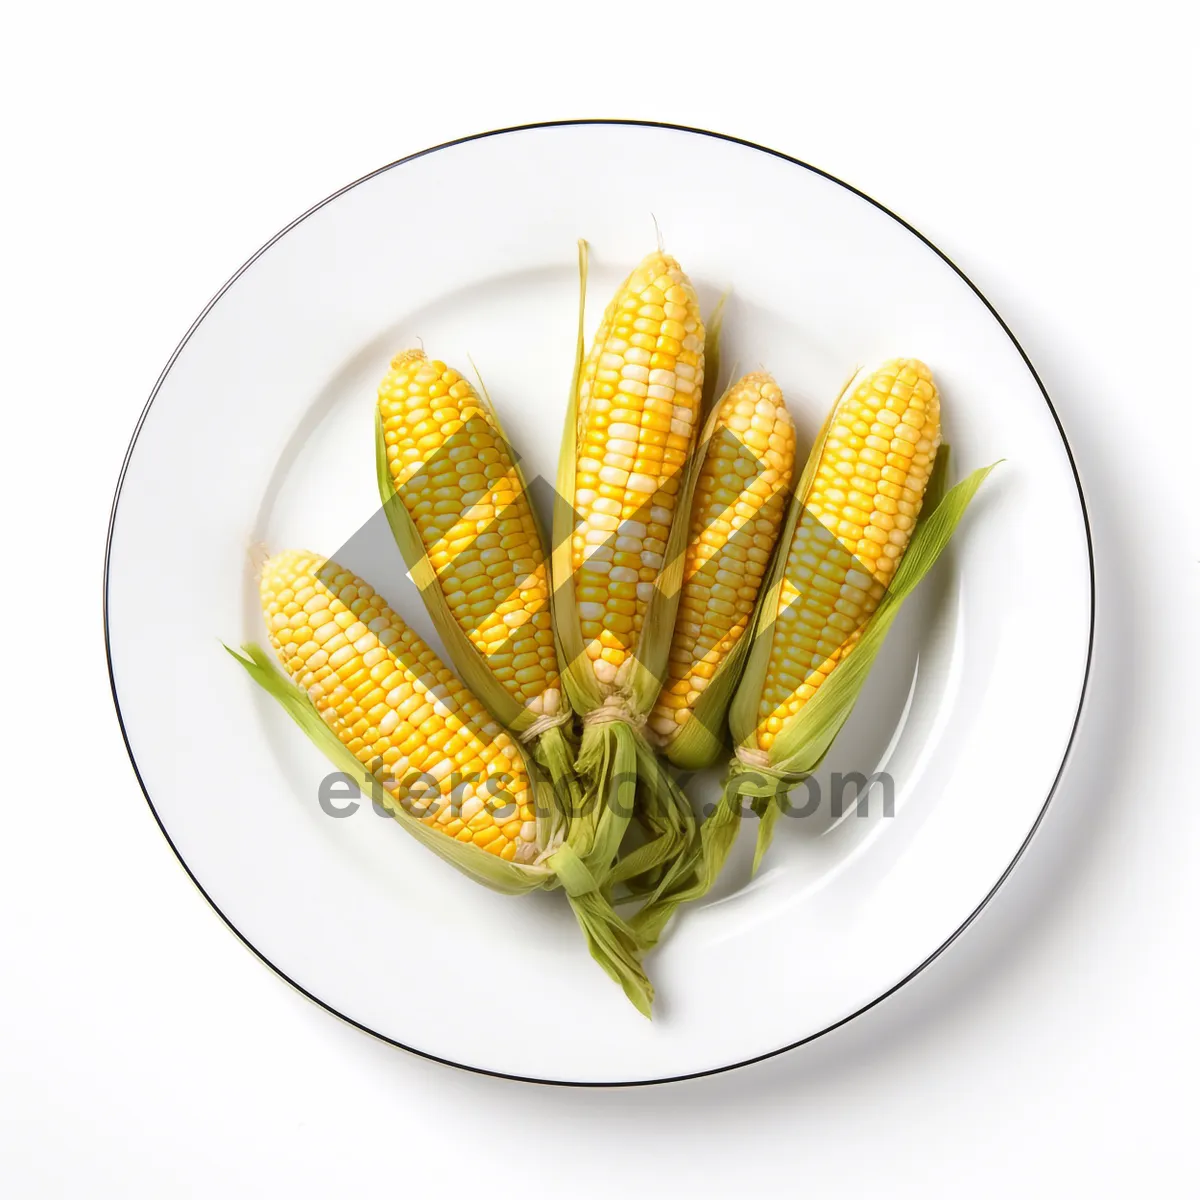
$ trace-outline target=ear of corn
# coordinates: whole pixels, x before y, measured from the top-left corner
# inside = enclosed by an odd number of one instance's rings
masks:
[[[656,251],[635,268],[608,305],[590,351],[585,354],[583,330],[587,269],[587,244],[579,242],[580,301],[575,364],[559,467],[552,554],[553,598],[566,692],[586,723],[577,766],[589,789],[588,818],[572,828],[571,841],[597,871],[610,871],[635,808],[652,841],[639,860],[656,866],[675,858],[696,829],[687,801],[658,767],[647,777],[653,757],[636,727],[641,725],[660,687],[670,646],[660,631],[672,627],[682,579],[687,523],[676,515],[688,511],[697,468],[691,454],[699,424],[704,382],[704,328],[693,288],[676,261]],[[640,769],[644,795],[637,796]]]
[[[776,604],[771,651],[760,702],[757,727],[757,748],[768,752],[782,727],[814,696],[836,666],[855,648],[863,627],[876,610],[910,541],[941,438],[939,395],[927,366],[915,360],[894,360],[853,380],[835,407],[815,471],[789,545]]]
[[[920,462],[923,499],[905,500],[913,508],[907,548],[898,555],[883,555],[894,565],[881,569],[887,578],[869,612],[842,630],[834,620],[830,627],[851,640],[827,671],[819,671],[830,655],[802,657],[793,669],[789,660],[798,626],[780,618],[811,610],[804,602],[812,597],[831,618],[840,612],[837,601],[858,599],[830,588],[829,570],[837,570],[842,586],[857,587],[848,570],[842,575],[836,555],[815,553],[842,536],[857,549],[863,539],[863,521],[855,532],[849,515],[832,509],[850,502],[849,491],[866,494],[854,481],[873,482],[863,465],[879,471],[877,480],[891,482],[861,449],[875,449],[865,439],[876,436],[859,405],[875,406],[874,396],[891,397],[896,383],[911,384],[924,377],[915,363],[888,363],[876,374],[855,377],[844,390],[814,446],[791,505],[755,621],[747,662],[730,710],[730,724],[737,750],[718,806],[704,823],[697,865],[690,878],[642,912],[632,922],[644,944],[651,944],[679,903],[703,896],[719,874],[737,833],[747,799],[760,817],[755,869],[767,849],[776,818],[786,805],[788,789],[817,768],[849,714],[901,605],[935,563],[992,466],[976,470],[942,496],[949,450],[944,445],[931,454],[928,469]],[[820,501],[820,535],[804,520],[809,502]],[[787,707],[811,673],[821,676],[813,691],[796,697],[801,703]],[[814,566],[820,568],[793,581],[790,572],[796,564]],[[764,721],[783,706],[788,716],[776,727]],[[856,589],[870,597],[869,585]],[[887,454],[908,453],[903,446]]]
[[[379,426],[388,479],[386,501],[398,497],[415,528],[435,582],[457,624],[513,701],[537,716],[557,714],[560,702],[559,677],[549,602],[549,578],[544,547],[524,483],[492,407],[456,370],[416,349],[397,354],[379,389]]]
[[[270,641],[290,678],[307,693],[317,711],[350,752],[377,778],[387,796],[385,807],[402,810],[429,827],[509,861],[531,863],[545,847],[539,838],[531,779],[520,749],[431,650],[362,579],[310,553],[291,551],[272,558],[263,566],[260,590]],[[497,819],[488,788],[502,783],[509,811]]]
[[[379,389],[376,422],[376,480],[393,535],[452,661],[491,713],[512,733],[533,739],[535,757],[550,772],[554,785],[578,801],[572,754],[562,726],[571,714],[563,700],[551,612],[547,556],[523,478],[491,403],[454,369],[413,349],[396,356]]]
[[[483,707],[370,586],[332,562],[304,552],[287,552],[269,560],[262,570],[261,594],[270,640],[288,676],[281,675],[264,652],[251,644],[232,654],[258,684],[274,698],[333,763],[394,816],[406,830],[458,870],[499,891],[517,895],[538,888],[564,887],[594,958],[646,1016],[654,993],[641,967],[639,946],[626,923],[613,911],[599,884],[564,839],[569,813],[563,813],[551,785],[542,781],[519,745],[490,718]]]
[[[674,764],[694,771],[714,763],[724,744],[726,714],[748,640],[743,638],[749,626],[785,515],[794,466],[795,432],[780,389],[769,374],[754,371],[732,384],[710,417],[702,441],[704,457],[693,498],[681,600],[672,639],[666,678],[648,723],[654,739]]]
[[[635,268],[610,302],[579,375],[574,440],[574,524],[570,540],[574,593],[583,646],[602,697],[627,695],[637,702],[634,672],[639,663],[649,667],[656,636],[645,636],[648,616],[661,616],[668,585],[662,578],[672,567],[670,542],[688,477],[687,464],[699,430],[704,374],[704,327],[694,289],[674,258],[655,250]]]

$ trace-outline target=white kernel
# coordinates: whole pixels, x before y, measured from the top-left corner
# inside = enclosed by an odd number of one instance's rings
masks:
[[[614,682],[616,676],[617,670],[615,666],[603,659],[597,658],[593,663],[593,669],[597,679],[602,683],[606,684],[610,684]]]
[[[628,471],[612,466],[604,466],[599,473],[599,478],[601,482],[612,486],[623,487],[629,477]]]
[[[665,526],[669,526],[673,515],[671,510],[661,506],[653,506],[650,511],[650,522]]]
[[[623,422],[616,422],[608,427],[608,437],[632,441],[636,444],[640,436],[639,426]]]
[[[648,603],[652,598],[654,594],[654,582],[639,582],[637,585],[637,598],[639,602]]]
[[[619,371],[624,364],[622,358],[618,355],[608,352],[601,354],[597,367],[606,369]]]
[[[646,383],[649,377],[649,372],[648,367],[640,365],[636,363],[628,363],[622,367],[621,373],[622,379]]]
[[[580,602],[578,605],[578,613],[581,619],[590,620],[602,620],[605,614],[604,604],[596,602]]]
[[[650,352],[639,347],[631,347],[626,354],[626,361],[635,364],[648,367],[651,360],[651,356]]]
[[[650,476],[640,473],[633,473],[628,476],[626,485],[629,491],[647,495],[652,495],[657,489],[657,481]]]
[[[592,528],[587,528],[585,535],[585,544],[592,545],[598,545],[605,544],[611,538],[611,531],[602,529]]]
[[[637,583],[639,580],[638,573],[635,569],[627,567],[612,567],[609,573],[611,581],[616,582],[624,582]]]
[[[648,536],[648,532],[645,524],[641,522],[631,520],[621,521],[618,531],[622,536],[633,539],[642,539]]]
[[[610,438],[607,446],[610,455],[616,455],[630,457],[635,457],[637,453],[637,443],[631,440]]]
[[[692,427],[690,420],[684,420],[674,419],[671,422],[670,431],[673,435],[684,437],[690,437]]]
[[[647,398],[663,401],[673,401],[675,395],[675,391],[674,387],[661,384],[650,384],[647,389]]]

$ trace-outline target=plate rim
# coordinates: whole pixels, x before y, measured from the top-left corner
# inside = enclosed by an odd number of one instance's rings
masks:
[[[1015,334],[979,288],[953,260],[910,223],[867,193],[822,169],[793,156],[741,137],[687,125],[649,120],[589,117],[533,122],[497,128],[452,139],[396,159],[357,178],[311,206],[264,243],[225,281],[192,323],[164,365],[139,416],[120,467],[107,526],[103,572],[102,607],[105,659],[112,699],[124,746],[141,792],[164,839],[196,889],[237,939],[276,975],[311,1002],[338,1019],[381,1042],[433,1062],[485,1076],[550,1087],[597,1088],[644,1087],[685,1081],[727,1073],[788,1053],[849,1023],[883,1002],[917,976],[948,949],[990,903],[1028,849],[1058,791],[1075,746],[1091,681],[1096,625],[1095,557],[1092,530],[1084,489],[1072,447],[1048,391]],[[1060,764],[1037,816],[1008,865],[960,925],[918,965],[877,997],[816,1032],[772,1050],[720,1066],[672,1075],[617,1081],[566,1080],[516,1074],[461,1062],[404,1043],[360,1022],[309,991],[260,951],[219,907],[189,867],[164,824],[145,783],[126,728],[116,684],[109,625],[109,589],[113,535],[125,477],[150,408],[182,351],[218,301],[267,250],[310,216],[354,188],[390,170],[445,149],[482,139],[534,130],[588,125],[661,129],[716,139],[767,154],[828,180],[875,207],[904,228],[949,266],[979,299],[1010,340],[1039,389],[1061,439],[1077,491],[1087,550],[1089,597],[1089,622],[1086,657],[1077,706]]]

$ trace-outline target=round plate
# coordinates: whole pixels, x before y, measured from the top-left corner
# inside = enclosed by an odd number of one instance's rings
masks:
[[[573,122],[500,131],[407,158],[348,187],[295,221],[238,272],[192,327],[162,375],[133,438],[115,501],[106,572],[106,631],[115,699],[131,757],[147,799],[180,860],[228,925],[276,972],[335,1014],[403,1048],[474,1070],[565,1084],[629,1084],[720,1071],[808,1041],[870,1007],[934,958],[978,912],[1028,843],[1061,774],[1080,709],[1089,663],[1093,599],[1087,518],[1069,450],[1046,393],[1008,329],[964,275],[913,229],[863,194],[805,164],[731,138],[660,125]],[[902,354],[924,358],[940,383],[953,477],[1001,458],[942,561],[904,609],[857,708],[795,818],[782,820],[764,869],[748,883],[749,829],[712,896],[682,912],[648,963],[659,992],[654,1021],[645,1021],[591,961],[561,895],[501,898],[456,873],[368,805],[334,818],[317,801],[329,765],[219,645],[264,639],[249,546],[302,547],[333,555],[376,584],[425,636],[432,631],[378,512],[373,456],[374,390],[392,354],[419,339],[433,356],[480,371],[532,479],[552,480],[574,351],[577,237],[592,243],[588,336],[617,283],[655,243],[655,225],[696,284],[706,311],[729,288],[723,362],[744,372],[763,363],[782,384],[806,448],[851,369]],[[887,776],[855,797],[851,771]],[[716,786],[706,777],[689,788],[702,804]]]

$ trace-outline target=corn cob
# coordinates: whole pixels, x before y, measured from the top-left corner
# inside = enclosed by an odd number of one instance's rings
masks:
[[[794,467],[795,430],[779,387],[769,374],[755,371],[731,386],[718,406],[693,498],[683,586],[668,664],[668,674],[648,723],[660,746],[666,746],[679,734],[720,666],[748,627],[784,515]]]
[[[694,288],[674,258],[655,250],[636,267],[611,301],[580,372],[577,408],[574,508],[577,515],[571,546],[577,608],[586,653],[603,696],[626,683],[656,578],[660,575],[686,463],[698,427],[704,371],[704,329]]]
[[[940,399],[928,367],[914,359],[895,359],[853,382],[837,405],[789,547],[772,635],[773,641],[759,708],[757,739],[760,750],[769,751],[778,733],[800,710],[856,645],[864,625],[879,605],[911,537],[940,442]]]
[[[539,529],[510,449],[491,410],[467,380],[443,362],[428,360],[420,349],[397,354],[379,388],[378,405],[391,483],[412,519],[454,619],[511,697],[520,705],[540,717],[559,713],[561,693],[549,602],[548,568]]]
[[[306,691],[317,711],[350,752],[374,775],[394,802],[428,826],[510,862],[531,863],[539,853],[533,791],[518,748],[438,658],[367,583],[331,562],[304,551],[289,551],[271,558],[262,568],[260,594],[271,643],[290,678]]]

